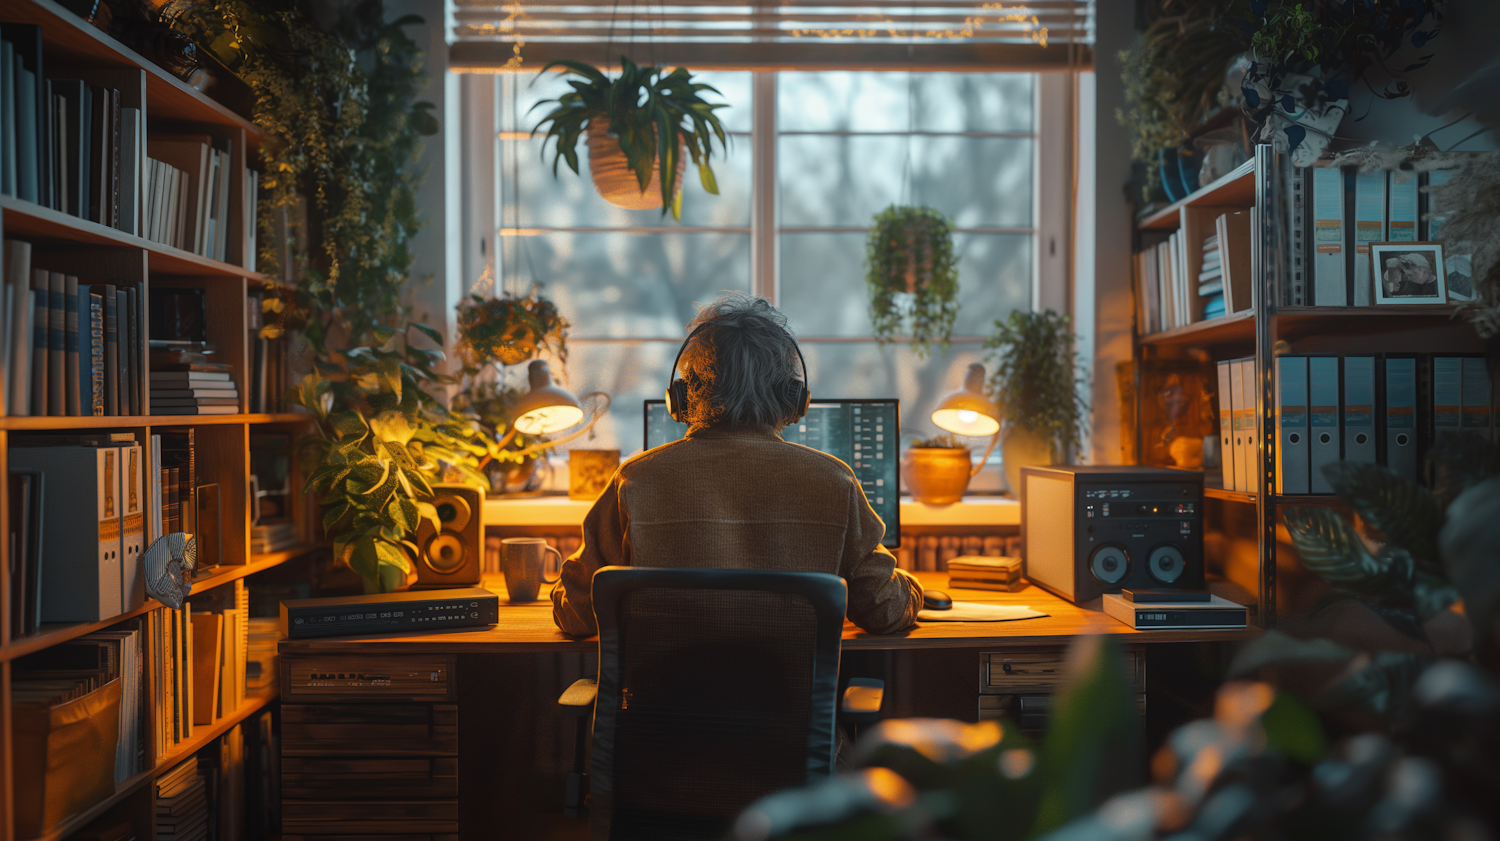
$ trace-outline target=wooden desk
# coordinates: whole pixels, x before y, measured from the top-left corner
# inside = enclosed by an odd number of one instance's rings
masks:
[[[924,622],[907,631],[886,635],[869,635],[846,621],[843,640],[846,651],[864,650],[1015,647],[1043,644],[1056,645],[1084,632],[1120,635],[1122,643],[1212,641],[1231,641],[1251,638],[1259,633],[1258,629],[1215,631],[1137,631],[1095,609],[1080,608],[1034,585],[1019,593],[949,588],[947,572],[915,572],[925,588],[947,591],[955,600],[1028,606],[1049,616],[1019,621],[974,623]],[[545,597],[531,604],[510,605],[502,576],[486,576],[483,586],[500,596],[499,623],[487,628],[389,636],[363,636],[281,641],[282,654],[343,652],[366,654],[390,654],[595,652],[598,638],[574,639],[560,632],[553,621],[551,601]]]
[[[290,841],[336,832],[391,839],[416,837],[445,840],[587,838],[586,822],[561,818],[563,779],[572,757],[574,720],[561,718],[555,699],[574,680],[597,672],[597,640],[568,638],[554,626],[550,599],[522,605],[508,604],[502,577],[483,582],[501,597],[499,623],[487,628],[434,633],[282,641],[284,832]],[[1017,594],[947,588],[947,573],[917,573],[925,588],[945,590],[957,600],[1026,605],[1050,615],[1044,618],[996,623],[925,623],[896,635],[869,635],[846,623],[841,671],[848,675],[882,678],[888,683],[883,715],[888,717],[1013,718],[1032,731],[1044,725],[1052,694],[1063,680],[1066,647],[1080,633],[1107,633],[1120,639],[1150,736],[1190,717],[1170,708],[1183,693],[1169,686],[1156,724],[1146,706],[1148,649],[1155,672],[1201,672],[1184,643],[1230,641],[1252,637],[1258,630],[1138,632],[1096,610],[1078,608],[1034,586]],[[418,688],[395,694],[388,688],[325,690],[309,682],[309,674],[326,672],[349,678],[369,672],[416,676]]]

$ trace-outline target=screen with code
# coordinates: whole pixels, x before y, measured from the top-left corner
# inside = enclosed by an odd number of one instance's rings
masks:
[[[804,417],[796,424],[787,427],[781,432],[784,440],[813,448],[837,458],[849,465],[862,486],[869,502],[886,526],[884,544],[888,549],[899,546],[900,525],[899,516],[899,400],[815,400]],[[688,426],[672,420],[663,400],[648,400],[644,402],[645,424],[645,448],[649,449],[683,438]]]

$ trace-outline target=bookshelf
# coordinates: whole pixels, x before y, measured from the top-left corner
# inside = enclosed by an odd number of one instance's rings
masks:
[[[0,416],[0,470],[9,475],[10,451],[19,436],[88,431],[133,432],[149,466],[153,433],[195,429],[199,475],[220,486],[222,563],[195,576],[190,600],[210,598],[249,576],[308,558],[319,549],[305,503],[294,495],[301,483],[293,467],[291,508],[301,541],[297,547],[266,554],[251,554],[249,499],[250,436],[267,432],[295,434],[306,426],[305,414],[250,412],[251,317],[246,300],[270,278],[245,268],[252,235],[246,167],[261,139],[252,121],[192,88],[51,0],[16,0],[0,12],[0,23],[41,26],[44,63],[62,73],[109,79],[122,90],[122,102],[140,106],[144,136],[158,133],[206,135],[226,143],[229,174],[224,260],[213,259],[10,195],[0,195],[0,237],[32,243],[33,261],[53,270],[139,283],[143,296],[163,287],[203,289],[207,307],[209,340],[231,366],[238,402],[235,415],[152,415],[145,373],[140,375],[142,414],[113,416]],[[273,687],[248,690],[242,701],[167,750],[157,749],[154,717],[147,714],[145,769],[116,786],[113,794],[72,815],[39,839],[62,841],[102,815],[130,817],[139,839],[154,837],[155,781],[191,755],[278,700]],[[13,664],[19,659],[147,615],[169,612],[156,601],[97,622],[46,624],[36,633],[13,638],[11,576],[0,574],[0,841],[21,841],[15,823],[17,778],[37,771],[16,765],[11,735]],[[9,535],[10,482],[0,483],[0,530]],[[159,688],[151,681],[153,651],[146,645],[146,703]],[[9,541],[0,541],[0,569],[10,569]],[[144,546],[156,536],[148,515]]]
[[[1479,354],[1484,344],[1452,305],[1290,306],[1279,304],[1295,269],[1291,254],[1291,168],[1286,156],[1263,144],[1246,164],[1178,202],[1140,215],[1136,221],[1136,249],[1149,248],[1164,235],[1187,228],[1198,213],[1253,210],[1250,254],[1251,306],[1247,309],[1144,335],[1138,322],[1125,411],[1133,428],[1125,430],[1137,463],[1185,467],[1164,456],[1160,443],[1184,414],[1169,421],[1155,404],[1165,381],[1195,397],[1206,393],[1209,418],[1183,425],[1190,432],[1219,437],[1216,362],[1253,358],[1254,422],[1251,463],[1258,476],[1260,491],[1226,489],[1218,465],[1205,467],[1205,553],[1209,571],[1228,591],[1255,600],[1255,622],[1264,628],[1275,625],[1279,616],[1309,608],[1326,590],[1319,580],[1302,570],[1284,528],[1283,510],[1290,506],[1338,506],[1339,499],[1328,493],[1281,494],[1275,491],[1278,453],[1276,358],[1281,355]],[[1189,256],[1188,277],[1199,271]],[[1186,250],[1192,255],[1200,243],[1191,240]],[[1138,277],[1134,294],[1144,294]]]

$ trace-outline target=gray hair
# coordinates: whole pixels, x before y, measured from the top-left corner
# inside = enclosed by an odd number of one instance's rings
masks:
[[[801,406],[795,406],[788,384],[803,379],[795,340],[788,327],[786,317],[764,299],[736,291],[702,307],[688,329],[705,328],[685,347],[680,367],[688,388],[688,417],[691,427],[713,426],[781,430]]]

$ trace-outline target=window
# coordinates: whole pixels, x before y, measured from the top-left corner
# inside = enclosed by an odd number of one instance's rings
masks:
[[[840,72],[701,73],[733,106],[719,112],[731,136],[729,155],[714,164],[721,194],[708,196],[689,167],[681,223],[654,211],[629,211],[605,203],[589,182],[583,143],[578,177],[561,164],[556,179],[529,130],[545,111],[532,105],[567,90],[563,81],[524,74],[494,76],[499,104],[497,273],[505,290],[523,292],[538,282],[574,323],[566,382],[576,390],[604,390],[615,399],[591,446],[619,447],[626,456],[642,447],[641,399],[661,397],[686,324],[701,304],[734,289],[765,295],[786,313],[805,353],[815,397],[900,397],[905,433],[932,434],[926,411],[942,392],[956,388],[996,318],[1031,307],[1036,236],[1037,76],[1023,73]],[[863,274],[864,244],[871,216],[892,203],[931,204],[955,220],[960,261],[960,313],[948,353],[919,360],[905,344],[880,345],[872,339]],[[756,222],[755,191],[775,191],[775,213]],[[774,135],[774,154],[755,155],[756,141]],[[757,107],[753,96],[775,96],[775,108]],[[755,254],[776,254],[775,262],[755,260]],[[754,170],[755,159],[774,163]]]

